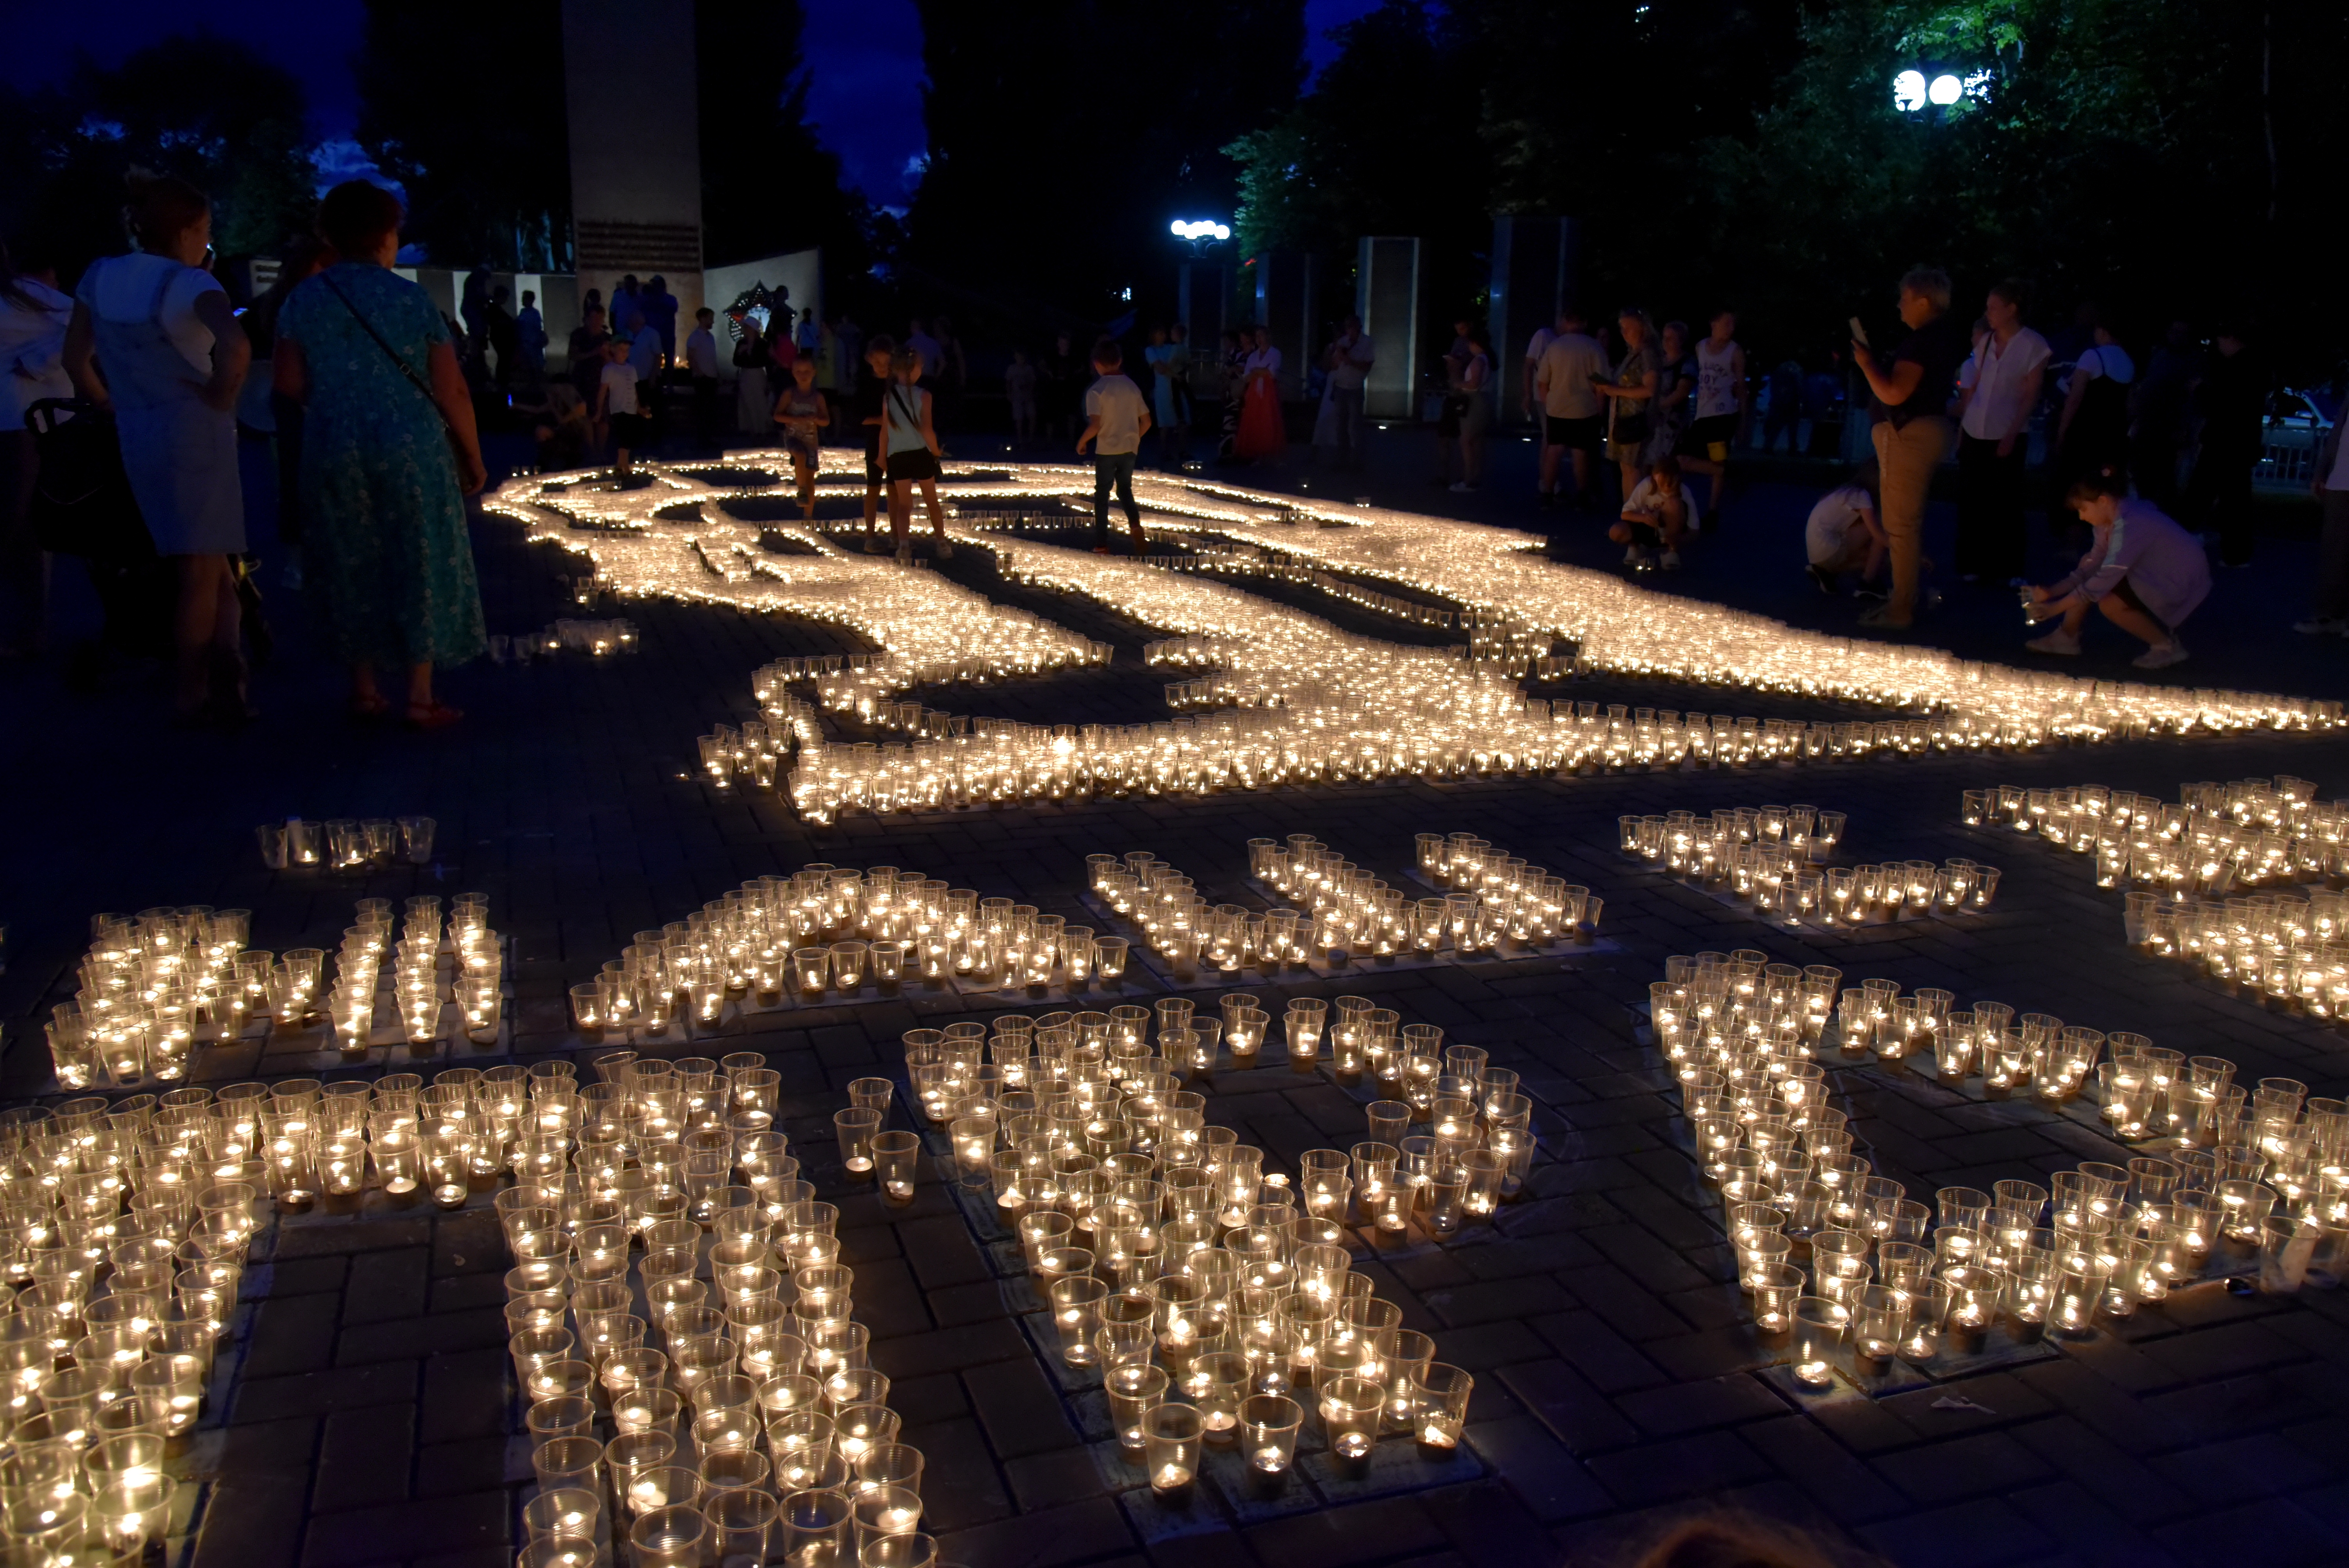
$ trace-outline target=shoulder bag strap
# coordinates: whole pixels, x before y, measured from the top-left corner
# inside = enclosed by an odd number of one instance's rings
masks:
[[[322,271],[316,276],[337,298],[358,324],[391,360],[402,375],[426,399],[453,442],[458,438],[455,428],[429,386],[409,363],[360,311],[327,273]]]

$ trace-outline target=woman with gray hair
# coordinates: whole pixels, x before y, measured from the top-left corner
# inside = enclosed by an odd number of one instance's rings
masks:
[[[1889,542],[1892,583],[1887,601],[1861,616],[1861,624],[1903,630],[1912,625],[1920,585],[1924,514],[1932,476],[1951,449],[1952,428],[1947,414],[1953,379],[1971,349],[1963,325],[1950,315],[1951,280],[1940,268],[1912,267],[1900,282],[1898,311],[1908,334],[1887,359],[1879,361],[1854,320],[1853,358],[1877,400],[1877,421],[1871,433],[1880,471],[1882,526]]]

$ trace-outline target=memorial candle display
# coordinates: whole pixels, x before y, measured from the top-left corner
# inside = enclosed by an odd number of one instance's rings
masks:
[[[1960,659],[1940,649],[1818,634],[1545,560],[1538,536],[1375,507],[1335,509],[1182,476],[1137,476],[1137,493],[1160,537],[1195,538],[1235,561],[1274,553],[1362,608],[1427,624],[1427,602],[1370,586],[1378,582],[1464,607],[1442,613],[1472,630],[1467,644],[1440,650],[1369,638],[1204,574],[1018,538],[1022,509],[1090,497],[1090,470],[1041,464],[947,470],[945,488],[957,542],[992,550],[1005,576],[1091,601],[1170,635],[1144,652],[1170,675],[1171,724],[1040,727],[947,715],[895,696],[914,685],[1008,678],[1107,659],[1110,649],[923,572],[843,552],[808,527],[738,521],[725,503],[779,488],[747,453],[690,469],[647,462],[644,488],[622,489],[603,472],[526,476],[502,485],[484,507],[588,559],[598,584],[620,595],[647,594],[842,622],[884,647],[882,655],[759,677],[772,731],[769,761],[703,757],[716,783],[785,781],[794,807],[818,823],[854,813],[1309,784],[1910,755],[2209,730],[2324,728],[2342,722],[2339,702],[2076,679]],[[1901,715],[1878,721],[1812,723],[1659,713],[1645,725],[1625,709],[1527,697],[1517,680],[1529,673],[1602,673],[1869,703]],[[905,742],[841,742],[817,720],[824,710],[916,737]],[[823,477],[847,479],[854,454],[827,452]]]
[[[2232,1062],[2162,1048],[2145,1036],[2098,1031],[1988,1001],[1960,1010],[1951,993],[1870,981],[1845,989],[1840,970],[1772,963],[1759,951],[1671,957],[1649,1002],[1654,1038],[1678,1085],[1706,1178],[1721,1193],[1723,1226],[1764,1343],[1784,1346],[1798,1382],[1825,1388],[1839,1373],[1880,1377],[1896,1359],[1927,1364],[1981,1353],[1989,1335],[2084,1336],[2178,1286],[2256,1259],[2261,1289],[2297,1291],[2312,1274],[2335,1280],[2349,1264],[2339,1247],[2349,1216],[2349,1104],[2309,1098],[2304,1085],[2278,1078],[2240,1087]],[[1828,1073],[1842,1067],[1898,1065],[1985,1097],[2032,1095],[2048,1103],[2093,1102],[2115,1140],[2150,1147],[2124,1164],[2090,1161],[2049,1179],[1938,1189],[1929,1207],[1856,1155],[1844,1114],[1830,1103]]]

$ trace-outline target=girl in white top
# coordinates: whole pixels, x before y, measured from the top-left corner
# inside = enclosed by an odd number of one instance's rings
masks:
[[[179,666],[176,710],[182,722],[194,722],[209,708],[221,717],[246,717],[240,609],[232,560],[246,549],[233,410],[252,351],[221,284],[209,273],[212,215],[207,197],[181,181],[156,178],[133,184],[134,227],[140,253],[95,262],[81,280],[67,335],[65,364],[83,398],[113,411],[127,477],[158,553],[179,560],[180,591],[176,619]]]

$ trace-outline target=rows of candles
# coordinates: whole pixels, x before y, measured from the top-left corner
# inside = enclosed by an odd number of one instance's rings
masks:
[[[592,658],[635,653],[640,648],[640,632],[633,621],[624,618],[598,620],[561,617],[536,634],[492,634],[488,638],[488,651],[492,663],[502,665],[510,661],[520,665],[556,657],[566,652],[585,653]],[[590,577],[581,579],[592,593],[594,579]]]
[[[1243,1066],[1255,1057],[1268,1019],[1253,995],[1225,996],[1218,1021],[1179,997],[1106,1014],[1062,1013],[909,1032],[905,1037],[908,1081],[924,1117],[948,1134],[961,1182],[988,1191],[1050,1305],[1063,1362],[1100,1373],[1121,1447],[1161,1492],[1187,1489],[1200,1473],[1204,1447],[1236,1447],[1254,1480],[1278,1479],[1292,1466],[1306,1419],[1316,1417],[1333,1463],[1362,1465],[1383,1433],[1407,1433],[1436,1450],[1457,1447],[1473,1378],[1434,1361],[1430,1336],[1402,1327],[1401,1308],[1375,1296],[1348,1243],[1356,1224],[1384,1244],[1401,1242],[1413,1220],[1436,1238],[1493,1214],[1532,1160],[1531,1103],[1477,1047],[1444,1047],[1434,1026],[1396,1026],[1396,1015],[1355,997],[1292,1001],[1285,1021],[1292,1057],[1375,1031],[1427,1062],[1424,1099],[1373,1101],[1363,1143],[1301,1153],[1295,1176],[1267,1169],[1264,1150],[1205,1121],[1205,1095],[1176,1086],[1215,1062],[1219,1035]]]
[[[936,736],[870,752],[830,743],[811,725],[791,781],[793,804],[820,823],[850,812],[1135,791],[1194,790],[1578,767],[1674,766],[1685,756],[1724,758],[1720,721],[1597,724],[1593,714],[1528,703],[1496,665],[1342,634],[1324,622],[1224,583],[967,527],[962,536],[994,549],[1006,573],[1088,597],[1181,637],[1152,646],[1158,663],[1215,670],[1170,685],[1172,705],[1243,703],[1203,731],[1158,727],[1011,727],[974,745]],[[1874,702],[1925,717],[1845,724],[1731,720],[1729,759],[1757,760],[2010,746],[2195,728],[2323,727],[2340,722],[2341,704],[2095,682],[1961,661],[1938,649],[1820,636],[1746,614],[1651,593],[1540,558],[1531,536],[1379,509],[1343,511],[1344,527],[1295,529],[1314,509],[1202,480],[1151,478],[1143,481],[1158,527],[1247,537],[1281,529],[1286,551],[1330,569],[1455,600],[1498,624],[1577,643],[1576,666]],[[1035,623],[997,655],[986,602],[936,577],[842,554],[809,532],[811,556],[771,557],[757,547],[762,530],[726,516],[723,500],[768,488],[746,459],[741,486],[657,470],[653,488],[626,491],[543,477],[510,482],[490,507],[589,557],[614,589],[817,616],[854,624],[890,650],[887,672],[848,700],[879,708],[921,669],[948,679],[1024,672],[1092,655],[1084,638]],[[1027,466],[1008,479],[962,481],[959,500],[998,505],[1081,497],[1091,482],[1076,470]],[[667,518],[682,499],[695,516]]]
[[[1826,925],[1853,925],[1932,913],[1984,909],[1992,903],[2001,875],[1999,869],[1956,857],[1938,866],[1925,859],[1836,869],[1821,866],[1845,837],[1847,815],[1810,805],[1715,809],[1703,818],[1690,810],[1619,817],[1619,851],[1700,885],[1718,889],[1791,924],[1812,919]]]
[[[1770,963],[1758,952],[1675,956],[1650,994],[1656,1041],[1675,1078],[1704,1177],[1717,1193],[1757,1329],[1788,1348],[1795,1377],[1809,1387],[1829,1386],[1840,1363],[1861,1377],[1882,1376],[1890,1362],[1978,1354],[1999,1325],[2013,1341],[2092,1332],[2098,1315],[2122,1319],[2229,1256],[2256,1257],[2263,1287],[2294,1291],[2312,1276],[2331,1281],[2349,1264],[2349,1103],[2308,1099],[2304,1085],[2279,1078],[2237,1087],[2232,1062],[2162,1049],[2142,1036],[2105,1034],[1988,1002],[1957,1012],[1946,990],[1899,997],[1895,983],[1872,980],[1837,995],[1840,971]],[[1856,1153],[1845,1114],[1828,1103],[1824,1054],[1832,1009],[1836,1048],[1846,1061],[1922,1056],[1949,1080],[1980,1070],[1987,1088],[2068,1099],[2093,1084],[2114,1137],[2158,1145],[2122,1164],[2091,1161],[2048,1179],[1940,1189],[1929,1207]]]
[[[344,872],[368,872],[397,861],[418,864],[429,862],[437,828],[434,819],[422,816],[404,816],[392,819],[305,820],[300,818],[257,825],[254,831],[264,866],[272,870],[319,867]]]
[[[512,1357],[524,1394],[538,1491],[525,1506],[523,1568],[594,1568],[625,1545],[636,1568],[699,1568],[771,1562],[871,1568],[932,1568],[937,1546],[922,1530],[925,1456],[903,1441],[887,1377],[871,1366],[869,1328],[854,1318],[854,1270],[841,1262],[837,1206],[819,1201],[776,1117],[780,1077],[758,1053],[665,1061],[614,1050],[593,1060],[596,1081],[582,1088],[565,1069],[533,1075],[529,1087],[530,1154],[495,1201],[514,1266],[506,1277]],[[910,1202],[919,1178],[920,1138],[887,1127],[893,1083],[873,1077],[848,1083],[849,1104],[833,1118],[843,1177],[894,1203]]]
[[[268,1213],[269,1146],[317,1119],[318,1085],[267,1087],[255,1083],[109,1099],[89,1097],[0,1112],[0,1193],[7,1284],[0,1288],[0,1391],[10,1429],[0,1469],[0,1558],[29,1568],[139,1562],[171,1531],[181,1484],[165,1471],[166,1457],[200,1418],[217,1348],[230,1334],[249,1242]]]
[[[2285,777],[2184,784],[2178,803],[2098,785],[2042,789],[2013,786],[1963,791],[1961,820],[1969,827],[2005,826],[2084,855],[2094,854],[2096,885],[2106,889],[2127,885],[2175,896],[2226,893],[2239,887],[2280,884],[2349,875],[2349,801],[2318,802],[2312,781]]]
[[[2125,939],[2156,954],[2189,962],[2272,1006],[2329,1020],[2349,1015],[2349,893],[2318,886],[2300,894],[2247,890],[2349,874],[2349,803],[2316,801],[2315,784],[2283,777],[2185,784],[2177,804],[2097,785],[2041,790],[2010,786],[1964,792],[1961,819],[1971,827],[2009,827],[2095,858],[2095,880],[2099,888],[2122,888]]]
[[[95,915],[75,997],[54,1007],[46,1032],[57,1083],[67,1090],[178,1084],[186,1078],[193,1052],[205,1042],[237,1038],[256,1023],[291,1030],[330,1021],[336,1047],[351,1059],[362,1059],[374,1044],[378,1013],[398,1025],[398,1037],[417,1047],[460,1037],[480,1044],[496,1039],[502,1018],[502,959],[497,935],[488,927],[486,894],[458,894],[444,918],[438,895],[410,897],[396,940],[391,900],[360,900],[336,954],[333,984],[326,986],[327,953],[317,948],[272,952],[246,949],[250,912],[195,906]]]
[[[911,870],[882,865],[863,871],[817,861],[791,875],[755,878],[680,922],[636,933],[620,958],[605,964],[595,979],[570,989],[574,1022],[585,1042],[681,1040],[718,1027],[728,1006],[775,1008],[793,998],[812,1004],[891,994],[910,984],[936,990],[954,981],[975,990],[1055,985],[1075,993],[1093,985],[1114,988],[1125,972],[1128,943],[1003,897],[988,897]]]
[[[1595,929],[1603,901],[1477,841],[1479,863],[1473,875],[1464,868],[1441,896],[1413,899],[1308,835],[1247,841],[1250,878],[1305,907],[1252,912],[1241,904],[1208,903],[1191,879],[1147,851],[1087,856],[1088,883],[1095,898],[1116,915],[1133,921],[1151,951],[1164,958],[1176,980],[1193,979],[1202,967],[1226,975],[1251,967],[1270,977],[1295,965],[1343,965],[1357,958],[1428,957],[1539,948],[1559,937]],[[1423,854],[1429,838],[1444,844],[1444,835],[1421,835]]]

